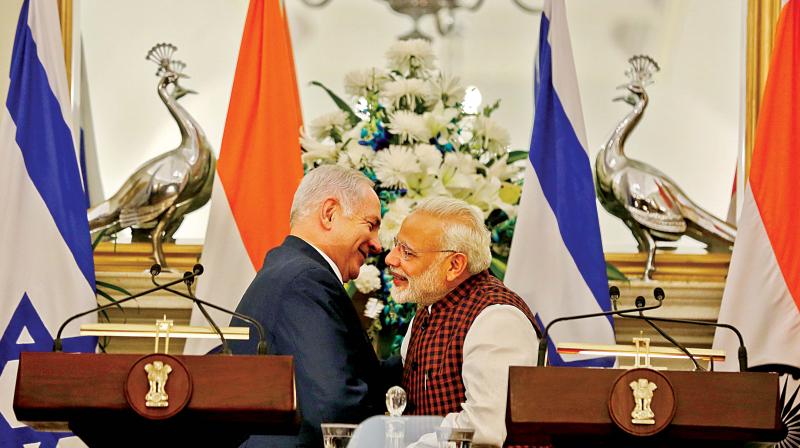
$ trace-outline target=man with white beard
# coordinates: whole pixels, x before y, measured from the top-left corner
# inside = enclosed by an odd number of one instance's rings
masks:
[[[404,363],[403,386],[408,394],[407,415],[445,415],[443,426],[475,429],[473,443],[501,447],[506,439],[505,415],[507,398],[508,366],[513,365],[535,365],[537,336],[534,317],[526,303],[487,271],[491,260],[490,235],[478,210],[460,200],[448,198],[432,198],[421,202],[404,221],[386,261],[394,277],[392,296],[396,301],[417,303],[419,307],[400,348]],[[438,447],[435,434],[426,434],[411,447]]]

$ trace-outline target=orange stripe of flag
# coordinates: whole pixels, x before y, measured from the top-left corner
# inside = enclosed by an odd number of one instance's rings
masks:
[[[760,109],[749,182],[774,253],[792,297],[800,309],[800,0],[790,0],[783,8],[779,20],[764,95]]]
[[[259,269],[268,250],[280,244],[289,231],[289,216],[293,194],[303,175],[299,137],[299,130],[302,120],[287,25],[278,0],[251,0],[243,33],[217,169],[243,242],[255,269]]]

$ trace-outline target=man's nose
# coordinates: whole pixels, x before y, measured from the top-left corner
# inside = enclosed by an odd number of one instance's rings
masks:
[[[399,250],[395,245],[389,252],[385,258],[385,263],[392,267],[398,267],[400,260],[399,254]]]
[[[369,249],[371,254],[379,254],[382,250],[382,248],[380,242],[377,238],[371,238],[369,242]]]

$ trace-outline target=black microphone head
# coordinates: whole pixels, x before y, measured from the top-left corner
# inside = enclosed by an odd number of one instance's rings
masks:
[[[192,285],[194,281],[194,276],[193,278],[192,273],[187,271],[188,272],[184,272],[183,276],[184,280],[183,279],[184,283],[188,286],[190,286]]]
[[[663,301],[665,297],[665,294],[662,288],[658,287],[656,287],[653,291],[654,296],[656,300],[661,301]]]
[[[161,272],[162,268],[160,264],[156,263],[150,266],[150,275],[154,277],[159,275]]]
[[[197,264],[194,265],[192,269],[193,274],[196,276],[202,275],[204,271],[204,268],[202,264],[197,263]]]
[[[611,286],[609,289],[609,294],[612,299],[616,299],[619,298],[620,294],[620,291],[618,287],[616,286]]]
[[[637,296],[635,300],[635,305],[637,308],[641,308],[645,307],[646,302],[644,297],[642,296]]]

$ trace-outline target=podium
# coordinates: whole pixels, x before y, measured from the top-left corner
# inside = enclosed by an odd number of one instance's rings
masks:
[[[612,446],[616,447],[739,446],[752,441],[775,441],[783,439],[785,431],[781,422],[778,378],[777,374],[750,372],[720,372],[652,371],[648,369],[623,370],[559,367],[510,367],[507,418],[507,445],[551,445],[558,447]],[[636,403],[632,390],[635,379],[649,376],[658,387],[653,389],[652,408],[656,415],[654,424],[630,424]]]
[[[72,431],[90,446],[195,446],[236,447],[251,434],[296,434],[300,422],[295,392],[293,358],[286,356],[239,356],[221,355],[193,356],[60,353],[24,352],[20,357],[13,407],[18,420],[38,430]],[[159,401],[158,393],[165,391],[164,400]],[[169,376],[157,374],[169,370]]]

